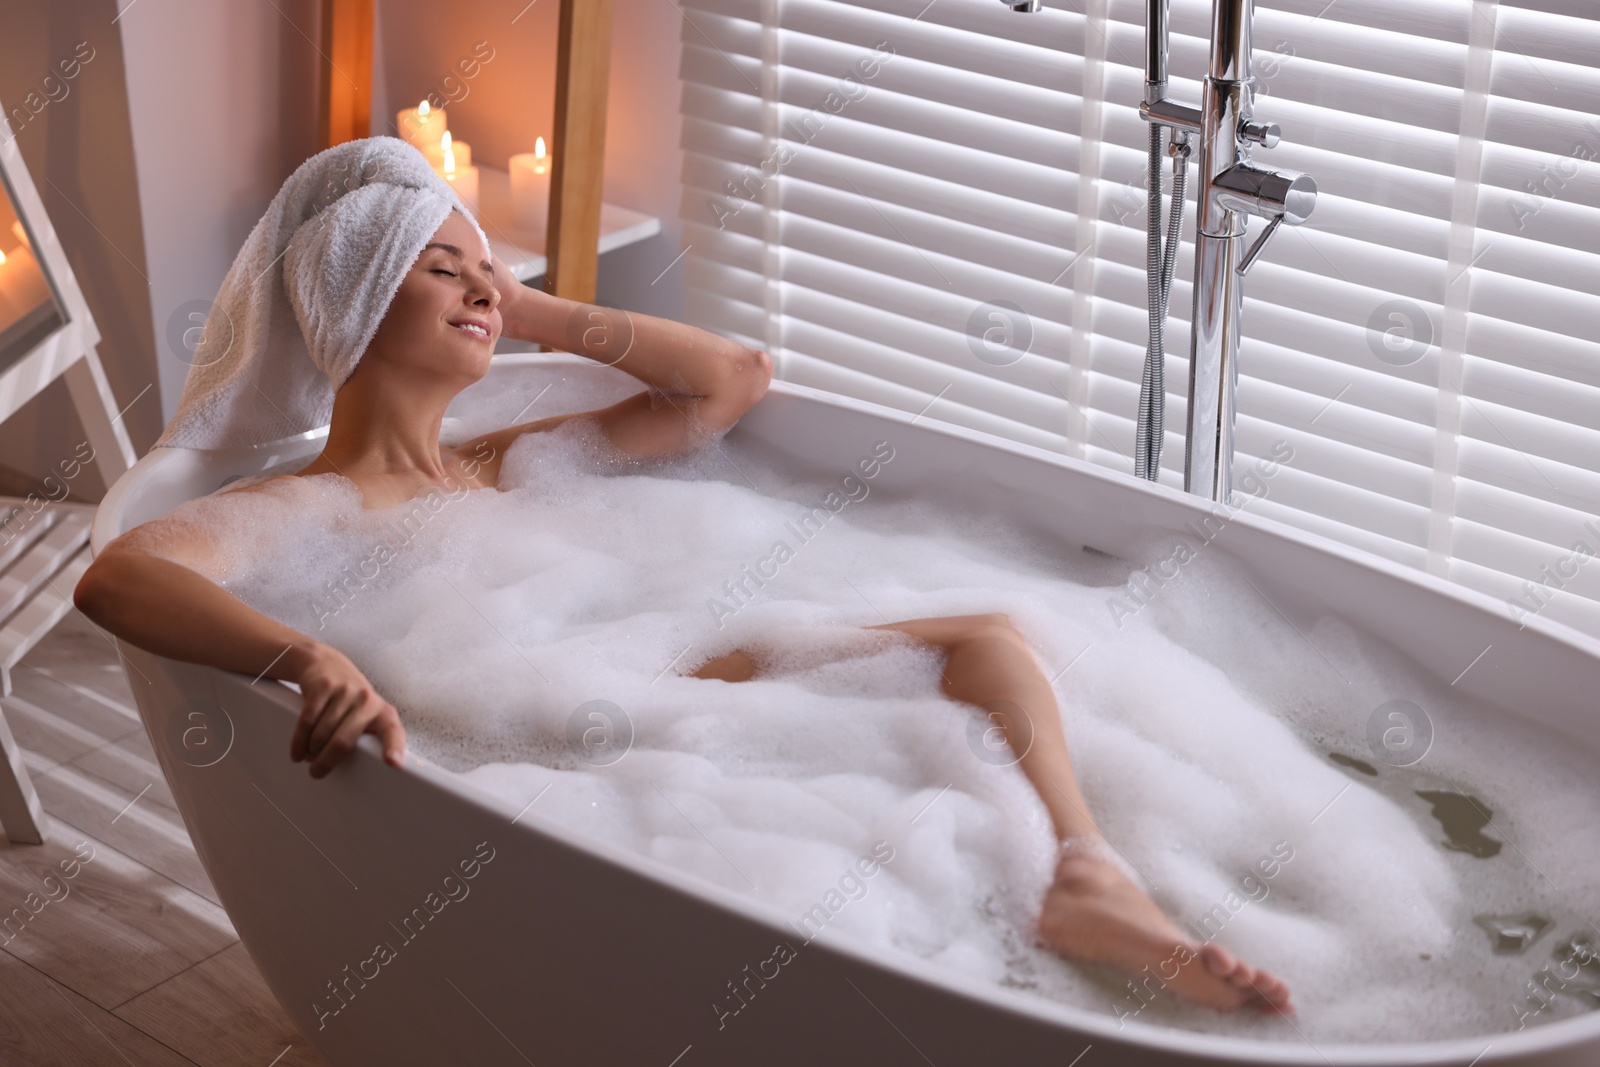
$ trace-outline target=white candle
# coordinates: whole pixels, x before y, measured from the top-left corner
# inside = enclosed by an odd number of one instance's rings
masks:
[[[426,152],[428,148],[439,146],[448,127],[446,108],[433,109],[425,98],[414,108],[403,109],[397,113],[397,127],[400,137]]]
[[[455,189],[456,193],[474,216],[478,215],[479,172],[476,166],[457,167],[453,149],[447,147],[444,151],[443,166],[437,170]]]
[[[546,229],[550,195],[550,158],[546,152],[544,138],[538,137],[534,153],[519,153],[510,157],[509,166],[511,197],[515,224],[518,228],[542,232]]]
[[[453,148],[457,168],[464,168],[472,165],[471,145],[465,141],[454,140],[450,131],[444,131],[440,145],[427,147],[422,150],[436,170],[442,170],[445,148]]]

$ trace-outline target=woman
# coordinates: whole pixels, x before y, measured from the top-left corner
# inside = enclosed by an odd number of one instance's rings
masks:
[[[572,418],[592,419],[619,456],[643,459],[686,453],[727,430],[764,395],[773,371],[767,354],[668,320],[578,304],[519,284],[486,250],[471,220],[452,210],[405,274],[361,358],[334,395],[330,427],[322,452],[301,471],[233,491],[237,493],[331,472],[354,482],[367,509],[392,508],[432,488],[493,489],[507,448],[520,435],[545,432]],[[1003,613],[906,620],[870,628],[899,630],[945,651],[942,688],[954,700],[1009,710],[992,712],[1045,805],[1062,846],[1037,931],[1054,950],[1071,959],[1108,964],[1196,1002],[1227,1011],[1245,1006],[1290,1013],[1288,990],[1278,978],[1245,964],[1217,944],[1190,942],[1111,859],[1075,778],[1051,687],[1024,638]],[[110,541],[86,572],[75,591],[75,603],[92,621],[138,646],[168,657],[296,683],[304,701],[291,743],[291,760],[308,760],[312,777],[324,777],[366,732],[377,735],[388,763],[400,767],[406,738],[398,714],[345,655],[250,608],[202,573],[217,562],[219,548],[184,524],[159,518]],[[438,441],[443,415],[453,397],[486,374],[500,335],[559,348],[614,365],[652,388],[606,408],[522,423],[449,447]],[[692,676],[731,684],[748,679],[761,669],[752,652],[739,650],[702,664]]]

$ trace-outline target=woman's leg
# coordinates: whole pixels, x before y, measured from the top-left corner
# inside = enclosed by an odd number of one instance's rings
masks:
[[[1051,686],[1025,638],[1003,613],[917,619],[865,628],[898,630],[945,649],[946,655],[941,687],[952,700],[977,705],[1000,730],[1016,757],[995,762],[1017,762],[1040,796],[1051,817],[1057,840],[1101,837],[1077,782],[1068,752],[1059,709]]]
[[[941,687],[951,699],[977,705],[1000,728],[1049,813],[1062,848],[1038,924],[1039,935],[1058,952],[1070,958],[1111,965],[1179,995],[1223,1010],[1253,1005],[1290,1012],[1287,986],[1268,972],[1249,967],[1215,942],[1198,944],[1187,938],[1105,853],[1106,845],[1076,781],[1053,689],[1025,637],[1003,613],[913,619],[866,628],[895,629],[946,650]],[[735,682],[747,680],[760,670],[753,654],[741,649],[703,664],[692,676]]]

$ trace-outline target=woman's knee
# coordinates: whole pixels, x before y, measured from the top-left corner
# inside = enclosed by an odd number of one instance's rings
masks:
[[[984,616],[970,625],[960,637],[946,645],[947,669],[971,669],[1012,673],[1027,664],[1039,667],[1039,661],[1030,642],[1004,612]]]
[[[709,660],[691,673],[691,677],[737,682],[749,680],[757,673],[758,665],[753,655],[745,649],[737,649],[730,653]]]
[[[1022,636],[1006,612],[928,617],[866,627],[870,629],[894,629],[948,650],[977,638],[1003,637],[1007,640],[1022,641]]]
[[[1004,630],[1021,635],[1011,617],[1006,612],[993,612],[978,615],[974,617],[981,621],[979,625],[986,627]]]
[[[971,622],[963,637],[967,640],[982,640],[997,641],[1025,646],[1028,642],[1009,615],[1003,612],[996,612],[970,616]]]

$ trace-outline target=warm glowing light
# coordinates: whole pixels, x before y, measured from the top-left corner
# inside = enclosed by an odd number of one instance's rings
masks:
[[[446,179],[453,179],[456,169],[455,151],[451,143],[451,134],[447,131],[443,136],[441,144],[443,155],[443,167]]]
[[[541,174],[545,172],[548,166],[545,139],[541,136],[536,139],[535,154],[535,172]]]
[[[427,100],[424,99],[418,104],[417,113],[420,119],[426,120],[430,112],[430,106]]]
[[[3,250],[0,250],[0,264],[4,264],[7,260],[7,257]]]

